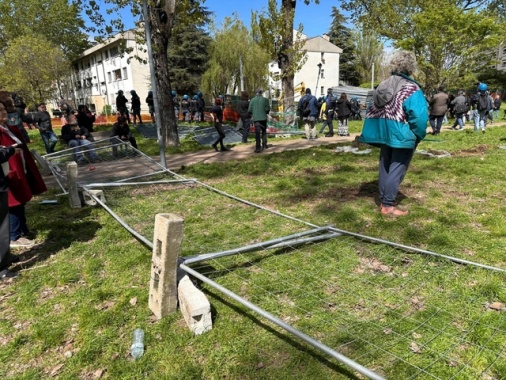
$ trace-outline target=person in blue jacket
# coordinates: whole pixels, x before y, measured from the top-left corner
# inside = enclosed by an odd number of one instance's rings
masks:
[[[428,118],[428,108],[426,100],[419,84],[410,77],[416,69],[416,58],[413,52],[399,51],[393,57],[390,63],[392,70],[392,75],[378,86],[373,94],[373,102],[367,113],[362,132],[359,141],[375,146],[380,147],[379,168],[379,190],[380,210],[383,215],[402,216],[409,212],[396,208],[396,199],[400,185],[404,178],[417,145],[425,138]]]

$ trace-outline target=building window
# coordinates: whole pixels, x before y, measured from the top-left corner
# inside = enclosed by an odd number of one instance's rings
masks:
[[[91,63],[89,59],[87,62],[87,68],[90,68],[91,67]]]
[[[93,86],[92,79],[93,78],[86,78],[85,83],[85,87],[91,87]]]
[[[324,52],[321,52],[321,63],[324,64],[325,64]]]
[[[117,46],[110,48],[110,54],[111,58],[118,56],[118,54],[119,50]]]
[[[324,69],[321,69],[320,76],[322,79],[325,78],[324,73]]]
[[[503,60],[502,63],[501,67],[506,67],[506,60]]]
[[[128,78],[127,71],[127,67],[124,67],[123,70],[123,80],[129,79]]]
[[[122,79],[121,75],[121,71],[122,70],[118,69],[114,71],[113,70],[113,75],[114,81],[118,81]]]
[[[105,60],[108,60],[109,58],[109,54],[108,50],[105,50],[104,52]]]
[[[109,72],[107,73],[108,83],[112,82],[111,81],[111,72]]]
[[[321,88],[320,95],[323,96],[325,95],[324,86],[321,86]]]
[[[102,61],[102,55],[103,54],[99,53],[97,55],[97,64],[100,64]]]

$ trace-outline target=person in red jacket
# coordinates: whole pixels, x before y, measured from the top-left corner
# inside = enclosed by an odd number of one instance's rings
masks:
[[[17,277],[17,273],[9,271],[8,268],[14,260],[10,252],[10,231],[8,205],[8,175],[9,169],[8,160],[15,154],[19,154],[22,150],[16,145],[12,145],[10,146],[0,146],[0,227],[0,280]],[[1,103],[0,108],[3,106]]]
[[[33,245],[34,241],[27,238],[30,233],[27,223],[25,213],[25,204],[32,199],[33,195],[40,194],[46,191],[47,189],[35,162],[30,152],[27,147],[23,142],[23,137],[18,128],[7,126],[6,122],[7,118],[7,109],[5,101],[0,99],[0,146],[17,146],[21,148],[21,152],[10,157],[8,161],[9,169],[7,177],[9,185],[8,194],[9,217],[10,231],[10,247],[28,247]]]

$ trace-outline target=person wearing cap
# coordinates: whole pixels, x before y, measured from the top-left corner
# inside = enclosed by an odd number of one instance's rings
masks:
[[[405,177],[408,168],[417,146],[426,136],[428,113],[427,102],[419,84],[409,76],[416,71],[416,58],[414,52],[404,51],[399,51],[391,58],[391,76],[379,84],[373,93],[373,102],[367,112],[362,132],[359,141],[375,146],[380,148],[379,163],[379,177],[378,181],[380,210],[381,214],[396,217],[407,215],[408,211],[397,208],[396,201],[400,185]]]
[[[35,125],[39,132],[43,141],[47,153],[53,153],[58,140],[53,130],[51,121],[51,117],[49,113],[46,108],[46,103],[43,102],[38,105],[38,112],[33,114],[32,121]]]
[[[251,99],[248,107],[248,111],[251,115],[254,124],[255,130],[255,139],[256,143],[255,148],[255,153],[260,153],[264,149],[268,149],[267,138],[267,116],[270,111],[270,106],[269,102],[267,98],[263,97],[263,91],[260,87],[256,91],[256,96]]]
[[[317,138],[316,124],[316,120],[318,116],[319,111],[319,107],[317,105],[317,101],[316,97],[311,94],[311,90],[308,88],[306,88],[304,96],[299,101],[297,110],[299,115],[301,115],[302,120],[304,124],[306,137],[307,141],[308,140]],[[306,104],[307,102],[309,106],[309,115],[303,115],[303,111],[302,106]]]

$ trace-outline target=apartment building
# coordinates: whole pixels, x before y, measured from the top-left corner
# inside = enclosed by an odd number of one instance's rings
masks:
[[[295,73],[294,78],[294,83],[296,90],[301,87],[302,82],[305,88],[310,88],[313,95],[317,97],[326,96],[327,88],[339,86],[339,65],[342,49],[331,43],[327,35],[313,37],[309,38],[302,33],[300,37],[304,42],[303,48],[307,53],[307,60],[300,70]],[[277,97],[281,92],[281,81],[274,81],[273,76],[281,73],[277,62],[271,62],[269,65],[269,85],[272,97]],[[295,92],[294,103],[300,99],[300,92]]]
[[[131,98],[130,91],[135,90],[141,99],[141,113],[148,113],[148,108],[144,101],[151,87],[150,74],[147,59],[146,46],[137,44],[133,30],[116,35],[112,38],[85,51],[80,58],[73,62],[70,83],[63,93],[68,95],[68,99],[72,101],[75,105],[84,104],[97,113],[102,113],[105,106],[110,105],[113,113],[116,111],[115,100],[119,90],[123,90],[127,99]],[[127,47],[129,53],[122,53]]]

